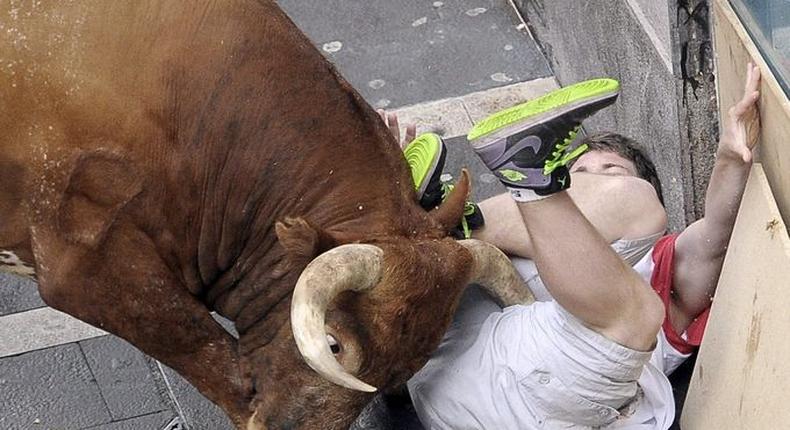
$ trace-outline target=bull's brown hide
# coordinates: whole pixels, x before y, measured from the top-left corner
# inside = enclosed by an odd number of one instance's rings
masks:
[[[41,295],[49,305],[118,335],[181,373],[243,428],[346,428],[371,396],[330,384],[305,365],[295,347],[288,317],[291,292],[302,269],[319,253],[341,244],[361,242],[377,245],[385,252],[381,282],[369,293],[343,293],[327,310],[327,330],[341,342],[340,363],[353,357],[360,363],[355,376],[383,390],[401,384],[422,365],[437,344],[469,275],[470,253],[446,236],[447,227],[460,217],[468,187],[466,178],[445,206],[429,215],[416,204],[411,178],[397,144],[377,116],[272,1],[76,1],[44,0],[3,4],[0,15],[0,246],[36,267]],[[237,341],[220,328],[208,313],[213,310],[235,321],[241,338]]]

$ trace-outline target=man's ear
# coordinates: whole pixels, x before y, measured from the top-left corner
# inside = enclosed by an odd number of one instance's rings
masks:
[[[287,217],[284,221],[278,221],[275,225],[275,230],[280,243],[285,250],[287,258],[292,265],[306,265],[317,256],[324,252],[337,246],[337,240],[324,230],[313,226],[306,220],[300,217],[294,218]]]

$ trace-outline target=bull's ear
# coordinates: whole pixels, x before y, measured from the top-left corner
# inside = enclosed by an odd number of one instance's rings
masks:
[[[448,232],[459,224],[463,215],[464,206],[469,194],[471,186],[469,174],[467,170],[463,168],[460,178],[446,200],[429,215]]]
[[[105,150],[81,152],[76,159],[67,181],[67,185],[56,215],[59,231],[68,242],[90,247],[97,246],[104,238],[111,225],[115,222],[122,208],[143,190],[143,181],[132,164],[121,156]]]
[[[276,233],[280,243],[285,250],[289,261],[294,264],[306,264],[320,254],[328,250],[337,246],[337,241],[332,236],[322,229],[315,227],[306,220],[300,217],[294,218],[287,217],[284,221],[278,221],[275,225]]]

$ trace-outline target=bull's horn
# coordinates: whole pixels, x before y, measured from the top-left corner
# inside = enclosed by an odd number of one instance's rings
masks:
[[[347,372],[336,360],[327,341],[325,326],[325,315],[329,303],[342,292],[350,290],[355,291],[363,291],[373,287],[379,282],[383,251],[376,246],[361,244],[350,244],[337,247],[318,256],[305,268],[298,280],[294,290],[291,306],[291,325],[296,343],[301,354],[309,366],[327,380],[347,388],[368,392],[375,392],[376,388],[366,384]]]
[[[461,219],[469,193],[471,185],[469,174],[466,169],[462,169],[461,176],[452,190],[439,207],[429,213],[431,218],[438,222],[446,232],[449,232],[458,225],[458,220]]]
[[[506,255],[493,245],[477,240],[471,239],[458,242],[473,254],[474,261],[470,283],[480,284],[502,307],[518,304],[528,304],[534,302],[534,297],[531,292],[526,286]]]

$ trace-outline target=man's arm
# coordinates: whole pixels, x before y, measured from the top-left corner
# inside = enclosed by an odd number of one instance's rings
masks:
[[[744,95],[740,102],[730,109],[720,141],[715,162],[705,199],[705,216],[691,225],[680,234],[675,245],[675,258],[673,282],[675,292],[673,305],[670,309],[670,320],[677,333],[683,333],[693,319],[708,307],[716,288],[729,241],[745,187],[752,161],[752,150],[758,143],[760,125],[757,104],[759,97],[760,70],[750,63],[747,67],[747,76]]]
[[[578,208],[607,242],[612,242],[619,239],[636,239],[662,232],[666,229],[667,218],[654,189],[648,182],[638,178],[625,176],[613,176],[579,172],[572,174],[572,185],[567,192]],[[502,194],[483,201],[479,205],[486,221],[485,225],[482,229],[473,231],[473,237],[493,244],[509,254],[525,258],[532,258],[534,254],[532,243],[517,206],[509,194]]]

